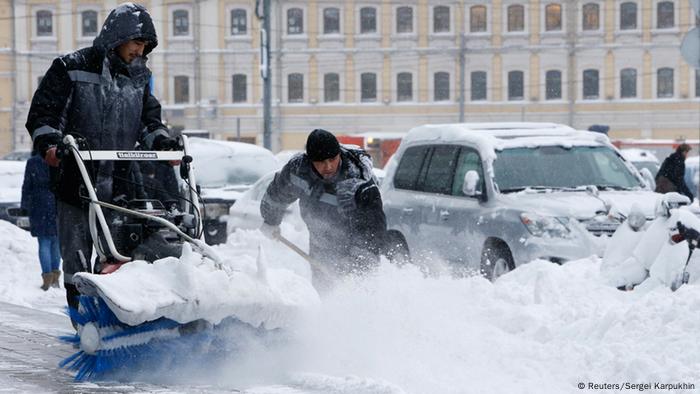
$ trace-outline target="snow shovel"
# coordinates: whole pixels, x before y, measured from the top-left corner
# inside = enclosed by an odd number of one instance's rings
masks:
[[[692,256],[695,248],[695,243],[689,239],[685,239],[688,243],[689,253],[681,275],[671,284],[671,290],[675,291],[683,285],[689,283],[689,272],[687,271],[687,267]],[[676,226],[680,229],[683,226],[679,221]]]
[[[318,262],[292,242],[280,234],[276,234],[275,239],[286,246],[307,261],[311,267],[312,275],[312,281],[315,287],[327,288],[330,280],[333,276],[327,267]]]

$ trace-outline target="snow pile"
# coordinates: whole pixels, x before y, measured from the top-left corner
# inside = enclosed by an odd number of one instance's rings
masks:
[[[0,220],[0,279],[0,302],[5,302],[62,314],[62,309],[65,303],[65,294],[63,289],[51,288],[45,292],[39,288],[42,283],[37,240],[26,231],[17,227],[6,221]]]

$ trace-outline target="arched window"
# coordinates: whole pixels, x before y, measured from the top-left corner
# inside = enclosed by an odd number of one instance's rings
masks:
[[[413,99],[413,87],[412,74],[408,72],[402,72],[397,75],[397,102],[412,101]]]
[[[637,95],[637,73],[636,69],[630,68],[625,68],[620,71],[620,98],[635,98]]]
[[[599,98],[599,74],[598,70],[592,69],[588,69],[583,71],[583,98],[586,100],[593,100]]]
[[[562,9],[561,4],[554,3],[552,4],[548,4],[545,8],[545,12],[546,16],[545,21],[545,31],[558,31],[562,30]]]
[[[232,103],[242,103],[247,101],[247,76],[244,74],[234,74],[232,77]]]
[[[674,3],[670,1],[664,1],[657,4],[657,28],[662,29],[669,28],[673,28],[675,24],[674,15]]]
[[[508,100],[515,101],[519,100],[523,100],[524,96],[524,73],[521,71],[510,71],[508,74]]]
[[[413,8],[411,7],[404,6],[397,8],[396,14],[396,33],[413,33]]]
[[[242,9],[234,9],[230,11],[231,27],[231,35],[247,35],[247,14],[246,10]]]
[[[582,30],[599,30],[600,26],[599,5],[595,3],[588,3],[583,6],[582,11]]]
[[[82,19],[81,28],[82,36],[85,37],[95,36],[97,33],[97,19],[98,15],[97,11],[91,10],[87,10],[82,12],[81,13],[81,21]]]
[[[362,34],[377,33],[376,12],[376,8],[372,7],[364,7],[360,9],[360,33]]]
[[[450,31],[450,8],[447,6],[437,6],[433,8],[433,33],[445,33]]]
[[[340,10],[337,8],[325,8],[323,11],[323,34],[336,34],[340,33]]]
[[[434,101],[445,101],[450,100],[450,77],[449,73],[445,72],[438,72],[434,74]]]
[[[674,70],[671,68],[660,68],[657,72],[657,98],[669,98],[674,96]]]
[[[340,91],[339,74],[335,73],[328,73],[324,75],[324,102],[336,102],[340,100],[339,93]]]
[[[557,100],[562,98],[562,76],[561,71],[555,70],[550,70],[546,72],[546,89],[545,96],[547,100]]]
[[[304,30],[303,23],[303,11],[298,8],[291,8],[287,10],[287,34],[291,35],[294,34],[303,34]]]
[[[520,5],[510,5],[507,9],[507,14],[508,18],[507,25],[507,30],[510,32],[515,32],[524,31],[524,6]]]
[[[173,13],[173,36],[189,36],[189,14],[187,10],[175,10]]]
[[[47,10],[41,10],[36,12],[37,28],[37,36],[53,36],[53,27],[52,12]]]
[[[470,9],[470,32],[487,32],[487,10],[486,6],[477,5],[479,6],[472,6]]]
[[[637,29],[637,4],[633,2],[627,2],[621,4],[620,9],[620,30],[632,30]]]

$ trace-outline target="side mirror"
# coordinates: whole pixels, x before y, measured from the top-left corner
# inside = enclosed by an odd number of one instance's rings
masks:
[[[465,174],[463,183],[462,192],[465,196],[472,197],[477,197],[481,195],[481,191],[478,190],[478,186],[479,184],[480,178],[477,172],[472,169]]]
[[[655,213],[657,217],[670,217],[671,213],[671,209],[677,209],[683,206],[689,205],[691,202],[688,197],[675,192],[670,192],[660,196],[657,202]]]
[[[643,168],[639,171],[647,185],[649,189],[653,191],[656,188],[655,179],[651,172],[648,168]]]

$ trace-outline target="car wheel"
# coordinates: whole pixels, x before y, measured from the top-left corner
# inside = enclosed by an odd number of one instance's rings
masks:
[[[492,281],[515,268],[513,258],[510,250],[506,244],[502,242],[488,242],[482,251],[481,260],[481,274],[486,278]]]
[[[401,266],[411,263],[410,253],[406,242],[404,238],[400,233],[394,232],[389,232],[387,238],[386,257],[394,264]]]

